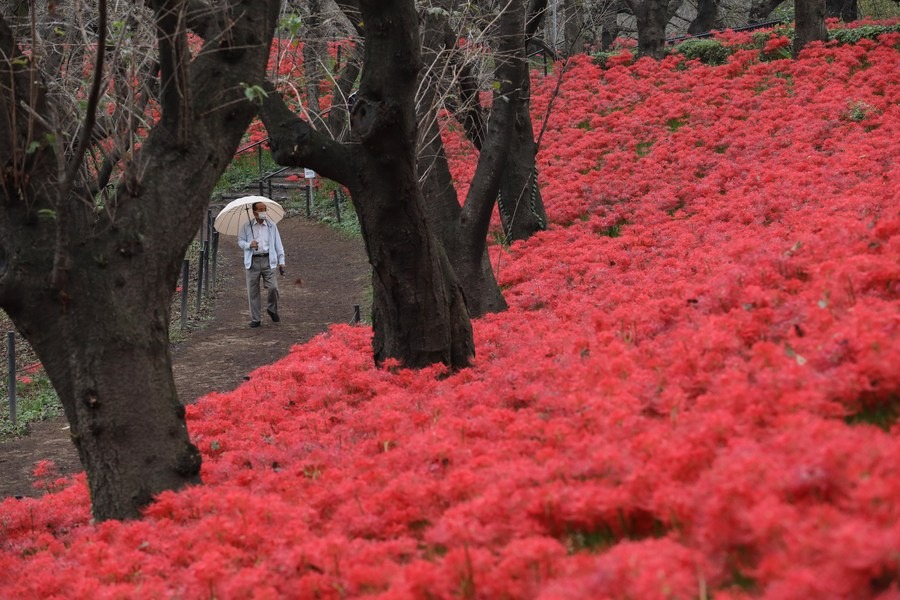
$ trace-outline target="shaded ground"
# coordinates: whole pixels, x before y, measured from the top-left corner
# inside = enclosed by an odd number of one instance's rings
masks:
[[[262,328],[248,328],[249,316],[241,253],[234,238],[224,236],[220,241],[218,270],[219,278],[212,318],[208,326],[192,333],[173,350],[174,375],[179,397],[187,404],[210,392],[232,390],[254,369],[276,361],[287,354],[292,345],[303,342],[326,330],[329,324],[351,322],[355,305],[362,305],[365,316],[370,272],[361,240],[352,240],[328,226],[298,217],[284,219],[279,225],[286,253],[286,276],[280,279],[280,323],[271,323],[265,314]],[[0,498],[11,495],[32,496],[41,494],[33,489],[31,473],[36,461],[48,459],[54,461],[61,475],[72,474],[82,470],[64,417],[35,424],[29,436],[0,443]]]

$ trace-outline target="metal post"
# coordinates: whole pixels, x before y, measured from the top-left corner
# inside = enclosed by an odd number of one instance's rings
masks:
[[[211,276],[213,287],[215,287],[217,283],[217,277],[216,279],[217,269],[217,257],[219,237],[219,231],[213,231],[212,238],[212,272]]]
[[[196,313],[199,316],[201,309],[202,290],[204,277],[203,268],[203,252],[202,250],[198,259],[198,266],[197,270],[198,274],[197,289],[195,304]]]
[[[190,265],[188,259],[184,259],[182,272],[181,301],[181,328],[185,329],[187,325],[187,315],[188,293],[189,275]]]
[[[547,54],[546,52],[542,52],[543,60],[543,73],[544,77],[546,77],[548,73],[548,61]]]
[[[356,304],[358,305],[354,305],[354,308],[353,323],[356,324],[360,323],[361,320],[360,305]]]
[[[7,334],[8,367],[9,369],[9,397],[10,417],[13,427],[17,425],[16,402],[16,371],[15,348],[15,333],[10,330]]]
[[[263,171],[262,162],[262,144],[257,145],[257,154],[258,176],[258,187],[260,195],[264,195]]]
[[[268,192],[267,197],[269,198],[273,198],[272,193],[273,193],[273,189],[272,178],[270,177],[266,180],[267,182],[267,190]]]
[[[262,179],[262,145],[261,143],[257,145],[257,157],[258,175],[258,179]]]
[[[212,219],[211,208],[208,208],[207,214],[206,225],[206,234],[205,239],[209,240],[211,236],[213,219]]]
[[[337,222],[341,223],[340,209],[339,204],[339,193],[336,188],[333,192],[333,199]]]
[[[210,241],[204,241],[203,244],[202,256],[203,260],[204,288],[204,297],[209,298],[209,277]]]
[[[312,203],[313,193],[312,181],[309,179],[307,179],[306,198],[306,214],[307,218],[311,218],[311,207]]]

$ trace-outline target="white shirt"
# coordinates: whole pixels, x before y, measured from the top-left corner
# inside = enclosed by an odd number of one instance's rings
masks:
[[[253,238],[258,242],[258,248],[253,252],[258,254],[262,253],[266,255],[269,251],[270,241],[270,229],[264,221],[261,225],[258,221],[254,219],[251,225],[251,230]]]

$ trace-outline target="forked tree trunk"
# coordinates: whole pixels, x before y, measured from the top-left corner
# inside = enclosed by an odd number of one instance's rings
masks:
[[[276,93],[270,93],[261,110],[276,162],[288,166],[307,166],[349,188],[373,272],[373,347],[376,364],[395,358],[405,367],[418,368],[440,362],[454,368],[468,366],[475,352],[472,331],[463,293],[447,257],[427,223],[417,175],[415,91],[421,66],[418,18],[412,0],[370,0],[359,3],[365,34],[364,66],[358,94],[351,113],[351,140],[346,145],[323,135],[290,111]]]
[[[793,52],[795,58],[807,44],[814,41],[827,41],[828,37],[825,22],[825,0],[795,0],[795,34]]]
[[[600,24],[602,29],[600,37],[601,43],[601,50],[608,51],[612,46],[620,31],[618,20],[618,14],[622,8],[622,0],[606,0],[601,5]]]
[[[427,94],[422,103],[428,108],[427,113],[422,119],[424,143],[419,147],[418,158],[419,172],[428,220],[445,250],[463,290],[468,311],[473,318],[505,310],[507,306],[492,270],[484,239],[479,246],[478,240],[468,238],[459,223],[462,211],[450,172],[444,146],[441,140],[434,103],[433,94]]]
[[[413,2],[401,0],[368,0],[360,3],[366,33],[365,62],[358,96],[351,113],[351,139],[360,142],[354,146],[359,170],[358,185],[351,188],[361,223],[369,259],[373,267],[373,345],[376,363],[395,357],[406,366],[416,368],[439,362],[455,367],[467,366],[474,355],[472,332],[463,294],[445,253],[428,226],[417,176],[415,91],[421,65],[418,19]]]
[[[536,157],[537,150],[530,111],[530,80],[526,71],[516,92],[517,101],[514,107],[514,118],[510,123],[512,137],[508,147],[501,149],[505,158],[501,173],[500,189],[496,199],[506,242],[524,240],[547,227],[547,218],[537,178]],[[479,151],[483,153],[487,130],[488,114],[479,101],[478,77],[471,64],[456,64],[451,70],[458,81],[458,101],[446,101],[456,119],[462,124],[469,139]],[[435,64],[439,61],[437,51],[442,48],[452,49],[452,43],[458,37],[453,33],[446,16],[431,14],[425,16],[425,45],[433,51]],[[531,0],[522,46],[514,52],[523,52],[526,40],[536,32],[546,11],[546,2]],[[505,56],[513,56],[507,35],[498,45],[509,49],[502,51]],[[510,17],[511,6],[504,10],[504,17]],[[491,111],[497,110],[499,104],[495,103]],[[439,64],[436,69],[439,73],[443,67]],[[428,153],[437,156],[432,148]],[[470,269],[473,274],[481,270]],[[457,94],[447,93],[450,98]],[[467,278],[460,276],[464,283]]]
[[[442,58],[442,52],[453,48],[457,37],[450,28],[445,15],[427,12],[423,17],[423,43],[427,77],[418,87],[423,91],[419,100],[419,140],[417,155],[417,166],[428,222],[444,249],[463,290],[467,307],[471,317],[479,317],[489,313],[505,310],[507,305],[497,284],[490,262],[484,237],[478,238],[479,233],[472,233],[461,223],[462,209],[452,178],[438,122],[437,110],[442,98],[446,97],[448,85],[443,77],[437,76],[449,66]],[[480,125],[481,111],[465,111],[468,116],[479,119],[478,124],[470,123],[468,127],[479,130],[479,148],[486,133]],[[493,198],[484,198],[479,201],[493,203]]]
[[[171,368],[168,331],[169,309],[181,261],[207,209],[209,194],[230,160],[255,111],[241,91],[241,85],[263,78],[279,4],[274,0],[249,4],[235,0],[234,6],[222,5],[222,11],[239,10],[242,17],[229,27],[228,36],[215,35],[189,66],[184,22],[176,11],[162,10],[157,24],[161,76],[160,119],[124,168],[124,174],[102,209],[94,207],[96,189],[73,167],[60,179],[59,162],[75,158],[58,156],[52,143],[30,148],[30,140],[63,139],[62,132],[51,129],[55,108],[41,94],[26,61],[19,60],[10,29],[0,17],[0,52],[12,60],[0,60],[0,79],[13,85],[0,87],[0,164],[6,165],[0,185],[0,303],[40,358],[62,402],[81,461],[86,470],[95,520],[136,518],[157,493],[200,482],[200,454],[189,440],[183,408],[177,398]]]

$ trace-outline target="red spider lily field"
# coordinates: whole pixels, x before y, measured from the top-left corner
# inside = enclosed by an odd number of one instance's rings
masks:
[[[40,498],[0,502],[0,598],[393,598],[574,599],[900,598],[900,102],[900,34],[847,46],[813,45],[795,60],[760,61],[759,50],[739,50],[723,66],[709,67],[674,56],[660,62],[616,56],[603,70],[584,57],[571,61],[545,124],[556,79],[534,74],[533,107],[536,128],[546,126],[537,163],[551,227],[526,242],[491,247],[491,255],[511,310],[474,321],[478,358],[461,372],[372,367],[369,328],[336,326],[227,394],[209,394],[188,408],[190,432],[204,455],[203,486],[162,495],[137,522],[91,524],[85,481],[54,478],[52,465],[40,465],[35,483],[48,491]],[[475,152],[448,126],[447,141],[461,190],[474,170]]]

